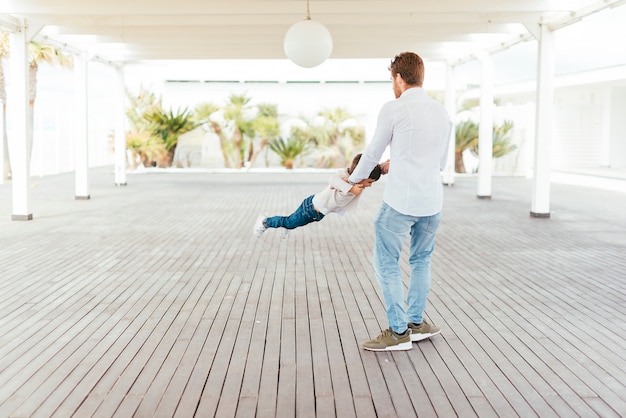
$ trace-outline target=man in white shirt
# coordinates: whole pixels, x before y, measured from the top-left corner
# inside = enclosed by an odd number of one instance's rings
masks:
[[[440,173],[445,167],[452,125],[449,115],[442,105],[428,96],[422,87],[424,76],[424,63],[416,53],[403,52],[393,59],[389,68],[396,100],[386,103],[380,111],[374,136],[364,152],[358,165],[348,179],[351,184],[355,184],[365,178],[379,161],[386,148],[390,147],[390,159],[381,165],[383,172],[388,174],[381,208],[375,221],[374,267],[384,298],[389,329],[385,330],[375,339],[363,343],[363,349],[375,351],[407,350],[412,348],[411,341],[418,341],[439,333],[439,328],[424,321],[423,316],[431,282],[430,258],[435,246],[435,237],[440,221],[443,202],[443,189]],[[405,300],[399,259],[404,241],[410,233],[410,256],[411,274],[405,309]]]

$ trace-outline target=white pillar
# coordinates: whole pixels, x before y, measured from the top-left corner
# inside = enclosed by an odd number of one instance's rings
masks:
[[[612,105],[612,91],[610,86],[601,87],[602,109],[601,133],[600,150],[600,166],[605,167],[611,167],[611,127]]]
[[[538,52],[536,124],[534,159],[534,170],[531,205],[531,217],[550,218],[550,172],[552,116],[553,108],[554,62],[554,42],[552,33],[545,24],[539,24]]]
[[[75,199],[80,200],[90,200],[88,176],[88,91],[87,73],[88,71],[88,58],[86,52],[82,52],[75,57],[74,68],[75,94],[74,98],[75,108],[73,113],[74,121],[74,149],[75,171]]]
[[[478,186],[477,194],[478,198],[487,199],[491,199],[492,189],[492,172],[493,138],[493,99],[494,95],[493,90],[493,60],[489,53],[480,53],[479,57],[482,67],[481,93],[480,100],[479,147]]]
[[[446,83],[445,106],[452,120],[453,124],[450,137],[448,153],[448,156],[445,169],[443,173],[442,180],[445,185],[451,186],[454,184],[455,172],[455,155],[456,145],[455,130],[456,100],[455,90],[454,86],[453,67],[448,63],[446,66]]]
[[[5,164],[5,158],[7,157],[8,147],[5,143],[8,139],[5,135],[6,129],[6,114],[2,108],[0,108],[0,113],[3,113],[0,117],[0,141],[3,143],[0,147],[0,185],[4,184],[7,168]],[[4,106],[0,101],[0,107]]]
[[[117,71],[118,76],[117,97],[117,109],[115,133],[115,186],[127,186],[126,173],[126,148],[125,125],[126,114],[125,85],[124,68],[118,68]]]
[[[28,37],[25,23],[21,21],[19,30],[10,34],[10,79],[7,85],[8,89],[7,123],[9,124],[9,147],[12,170],[12,220],[33,220],[30,205],[30,163],[29,136],[32,136],[32,128],[28,122],[29,107],[28,100]]]

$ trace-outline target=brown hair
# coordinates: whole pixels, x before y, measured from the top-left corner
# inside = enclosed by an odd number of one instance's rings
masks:
[[[370,174],[368,178],[370,179],[377,180],[381,177],[382,173],[382,169],[378,163],[373,169]],[[354,157],[350,167],[348,168],[347,169],[348,174],[352,174],[359,162],[362,154],[360,153]]]
[[[412,52],[402,52],[394,57],[394,58],[391,62],[389,69],[394,77],[398,74],[400,74],[403,80],[409,85],[416,85],[420,87],[422,86],[424,79],[424,62],[418,55]]]

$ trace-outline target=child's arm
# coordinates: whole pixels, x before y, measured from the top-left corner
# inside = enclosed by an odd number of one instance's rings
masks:
[[[363,185],[359,184],[352,185],[347,182],[347,177],[345,178],[338,174],[331,176],[329,183],[332,187],[336,189],[345,194],[350,193],[354,194],[356,197],[360,194],[363,189]]]
[[[358,183],[354,185],[351,185],[350,193],[355,194],[353,195],[357,196],[363,191],[364,187],[362,184]],[[347,182],[347,177],[345,181]]]

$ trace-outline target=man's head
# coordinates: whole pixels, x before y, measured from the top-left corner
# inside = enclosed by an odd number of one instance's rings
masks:
[[[422,87],[424,79],[424,64],[422,59],[417,54],[410,52],[402,52],[394,57],[389,68],[391,75],[393,85],[394,93],[397,99],[405,89],[412,87]]]

